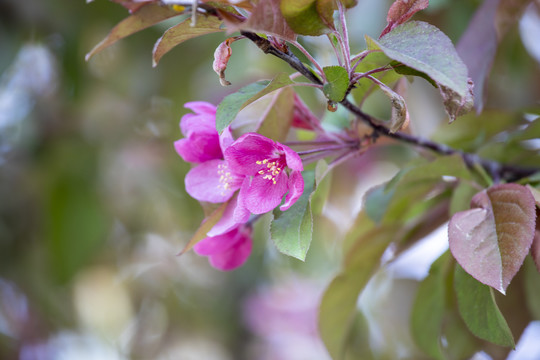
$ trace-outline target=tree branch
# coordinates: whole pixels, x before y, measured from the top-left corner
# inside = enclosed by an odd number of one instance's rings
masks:
[[[495,182],[502,180],[511,182],[531,175],[537,172],[540,172],[540,168],[524,167],[506,164],[502,164],[496,161],[482,158],[475,154],[464,152],[460,150],[452,148],[444,144],[434,142],[430,140],[401,132],[392,132],[375,118],[365,113],[358,107],[345,98],[345,99],[339,103],[372,128],[378,134],[420,147],[428,149],[440,154],[445,155],[459,154],[467,165],[472,168],[476,165],[480,165],[491,175]],[[320,79],[308,68],[291,52],[286,53],[276,48],[266,39],[261,37],[254,33],[246,31],[241,31],[242,34],[256,44],[264,53],[271,54],[281,59],[312,82],[319,85],[323,85]]]

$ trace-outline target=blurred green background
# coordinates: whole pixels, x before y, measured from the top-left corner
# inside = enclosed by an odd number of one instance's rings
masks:
[[[289,71],[287,67],[246,42],[235,43],[227,77],[234,85],[223,89],[211,69],[214,49],[226,36],[218,33],[186,42],[165,56],[156,68],[151,67],[151,50],[155,41],[176,19],[131,36],[85,62],[83,56],[128,14],[124,7],[102,0],[87,4],[82,0],[0,0],[0,359],[328,359],[315,331],[316,307],[322,290],[339,265],[339,246],[336,242],[352,220],[351,212],[341,222],[322,217],[317,222],[314,240],[306,264],[280,256],[269,241],[265,219],[257,226],[254,252],[245,266],[228,274],[212,269],[205,259],[191,253],[176,257],[204,217],[201,207],[184,192],[183,177],[190,167],[176,155],[172,143],[181,136],[178,125],[186,101],[203,100],[217,104],[227,94],[252,81],[271,76],[278,71]],[[500,107],[513,109],[533,103],[538,97],[538,64],[525,52],[516,27],[502,43],[491,84],[491,101]],[[417,17],[438,25],[456,43],[480,1],[438,1]],[[354,51],[364,47],[363,33],[376,36],[384,26],[389,2],[360,0],[350,25]],[[334,207],[358,209],[358,204],[345,204],[348,194],[335,194]],[[308,91],[305,99],[322,115],[324,106]],[[309,48],[319,47],[317,40],[309,39],[304,44]],[[431,105],[421,104],[418,113]]]

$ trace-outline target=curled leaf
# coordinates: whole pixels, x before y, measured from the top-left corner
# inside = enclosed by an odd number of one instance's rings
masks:
[[[449,244],[451,252],[463,269],[479,281],[494,288],[504,294],[512,278],[516,275],[531,247],[535,233],[535,201],[529,190],[525,187],[517,184],[505,184],[494,186],[475,195],[471,202],[472,209],[456,213],[449,222]]]
[[[380,89],[390,98],[392,106],[392,115],[390,128],[390,132],[394,133],[402,128],[404,124],[408,123],[409,116],[405,101],[403,97],[381,82],[378,82]]]
[[[231,85],[231,83],[225,79],[225,71],[227,67],[228,62],[232,54],[231,43],[243,37],[232,37],[227,39],[218,46],[214,52],[214,56],[213,69],[219,76],[221,85],[224,86]]]
[[[402,24],[412,17],[415,13],[426,8],[429,4],[429,0],[396,0],[391,6],[388,12],[387,17],[387,25],[380,35],[380,38],[386,34],[399,25]]]

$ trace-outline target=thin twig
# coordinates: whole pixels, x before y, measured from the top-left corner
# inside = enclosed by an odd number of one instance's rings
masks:
[[[380,124],[377,119],[365,113],[359,108],[346,99],[339,103],[342,105],[361,120],[367,124],[377,133],[400,141],[431,150],[442,155],[446,155],[459,154],[470,168],[474,168],[476,164],[480,164],[493,178],[511,182],[531,175],[537,172],[540,172],[540,168],[524,167],[506,164],[502,164],[496,161],[481,158],[477,155],[452,148],[444,144],[434,142],[430,140],[401,132],[396,132],[392,133],[386,126]],[[302,63],[295,55],[289,52],[285,53],[276,48],[267,40],[251,32],[243,31],[241,33],[256,44],[262,51],[280,58],[315,84],[322,84],[321,80],[306,67]]]

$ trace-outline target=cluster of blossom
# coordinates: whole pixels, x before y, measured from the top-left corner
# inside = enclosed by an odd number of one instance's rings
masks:
[[[216,107],[208,102],[189,102],[184,106],[194,112],[184,115],[179,123],[184,138],[175,142],[175,150],[187,162],[198,164],[187,173],[185,180],[186,190],[190,196],[202,202],[219,203],[227,203],[222,217],[208,233],[206,237],[194,246],[194,250],[198,255],[208,256],[211,265],[221,270],[231,270],[242,265],[250,255],[252,246],[250,218],[252,214],[263,214],[271,211],[283,202],[279,209],[284,211],[291,207],[303,193],[304,183],[301,173],[303,166],[299,155],[288,147],[256,133],[247,133],[234,140],[230,128],[225,129],[221,135],[217,132],[215,125]]]

